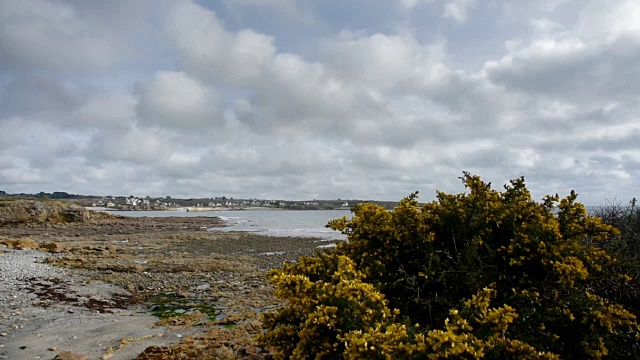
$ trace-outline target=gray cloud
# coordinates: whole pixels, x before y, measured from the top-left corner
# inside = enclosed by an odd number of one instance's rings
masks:
[[[16,76],[9,80],[5,87],[0,90],[0,116],[21,116],[55,112],[62,113],[66,113],[73,110],[82,103],[84,95],[77,89],[67,86],[62,82],[56,79],[45,76],[30,76]]]
[[[0,60],[0,68],[8,67],[22,69],[71,70],[106,68],[121,60],[128,50],[124,44],[112,35],[108,29],[97,27],[82,20],[72,6],[64,3],[45,0],[10,0],[4,2],[0,14]]]

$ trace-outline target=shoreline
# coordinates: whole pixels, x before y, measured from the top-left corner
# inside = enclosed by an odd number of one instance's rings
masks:
[[[0,332],[8,335],[0,337],[0,358],[20,358],[29,355],[52,358],[56,351],[69,350],[92,358],[131,359],[152,359],[169,354],[176,349],[200,352],[194,359],[204,354],[226,358],[269,358],[267,349],[257,350],[253,338],[261,330],[260,313],[280,305],[265,277],[266,271],[289,261],[295,261],[302,255],[313,255],[318,244],[314,238],[277,238],[249,233],[207,231],[202,227],[223,227],[220,219],[209,217],[134,218],[130,217],[117,217],[105,224],[31,224],[0,227],[0,241],[29,238],[40,244],[55,242],[60,252],[54,253],[7,249],[0,245],[0,264],[12,264],[19,256],[30,257],[33,267],[47,270],[30,270],[35,276],[24,276],[26,280],[11,288],[6,296],[30,299],[13,309],[6,300],[0,303]],[[60,294],[66,294],[77,300],[61,301]],[[13,321],[23,315],[26,322],[19,324]],[[89,294],[102,294],[91,301]],[[95,304],[105,306],[96,311]],[[51,304],[38,302],[52,300]]]
[[[3,276],[2,301],[0,308],[0,324],[4,335],[0,340],[0,353],[5,359],[32,358],[50,358],[59,352],[70,351],[94,359],[132,359],[149,346],[179,342],[169,327],[154,327],[157,319],[147,313],[141,304],[121,308],[116,305],[102,307],[98,310],[90,305],[97,303],[110,304],[113,294],[130,294],[127,290],[104,282],[90,281],[80,273],[36,261],[49,256],[36,250],[3,250],[0,259],[0,272]],[[121,339],[140,339],[124,344]]]
[[[205,212],[240,211],[329,211],[342,210],[347,211],[351,209],[346,207],[332,208],[310,209],[297,209],[279,208],[257,207],[244,207],[238,208],[216,207],[188,207],[165,209],[118,209],[102,207],[84,207],[86,210],[106,212],[124,212],[128,211],[135,212]]]

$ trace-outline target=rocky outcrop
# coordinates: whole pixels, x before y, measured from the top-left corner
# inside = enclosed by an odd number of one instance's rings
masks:
[[[59,253],[63,252],[63,247],[59,244],[55,242],[52,242],[48,243],[40,244],[39,248],[43,251],[47,251],[53,253]]]
[[[0,239],[0,244],[7,246],[9,248],[20,250],[34,250],[39,248],[39,244],[33,240],[29,238],[22,238],[24,239],[12,240],[8,240]]]
[[[0,226],[16,224],[41,224],[48,223],[52,224],[75,223],[104,223],[116,218],[108,214],[89,210],[75,204],[59,201],[43,200],[45,201],[33,200],[4,200],[0,202]]]
[[[38,243],[32,239],[28,238],[16,239],[6,239],[0,237],[0,244],[7,247],[11,249],[24,250],[39,250],[52,253],[60,253],[64,251],[63,247],[59,244],[55,242],[42,243]]]

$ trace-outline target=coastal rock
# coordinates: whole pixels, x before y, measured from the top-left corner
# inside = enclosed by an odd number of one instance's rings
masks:
[[[107,223],[118,218],[105,213],[87,210],[83,207],[68,202],[47,200],[45,201],[20,199],[21,200],[6,200],[0,201],[0,226],[14,224],[54,224],[77,223]]]
[[[75,353],[68,351],[63,351],[58,354],[54,359],[55,360],[87,360],[89,359],[85,356]]]
[[[44,260],[44,263],[51,264],[59,266],[72,267],[79,267],[89,262],[88,260],[82,257],[62,257],[60,258],[48,258]]]
[[[33,240],[28,238],[24,238],[26,239],[22,239],[18,240],[18,242],[15,247],[16,249],[21,250],[38,249],[39,246],[36,241]]]
[[[14,244],[17,242],[16,240],[0,239],[0,245],[9,248],[13,248]]]
[[[22,238],[24,239],[14,240],[3,240],[2,243],[3,244],[10,248],[21,250],[38,249],[39,247],[38,243],[31,239],[27,238]]]
[[[241,326],[249,333],[257,333],[261,331],[262,329],[262,323],[260,320],[253,318],[255,319],[250,319],[245,321]]]
[[[224,346],[219,347],[221,348],[216,349],[216,358],[223,360],[228,360],[235,359],[235,355],[233,350],[228,347]]]
[[[58,243],[53,242],[49,243],[42,244],[38,247],[42,250],[45,250],[52,253],[59,253],[63,252],[63,249]]]

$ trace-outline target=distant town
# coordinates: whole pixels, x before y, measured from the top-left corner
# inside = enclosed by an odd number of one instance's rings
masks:
[[[53,199],[69,201],[90,208],[130,211],[142,210],[151,211],[195,211],[232,210],[266,209],[311,210],[323,210],[348,209],[360,203],[375,203],[390,209],[396,206],[398,202],[349,199],[323,200],[303,200],[299,201],[260,199],[255,198],[243,199],[223,196],[208,198],[193,198],[183,199],[169,197],[131,196],[103,196],[71,194],[64,192],[55,192],[51,193],[41,192],[34,194],[11,194],[0,190],[0,198],[13,199],[21,198],[40,199]]]

